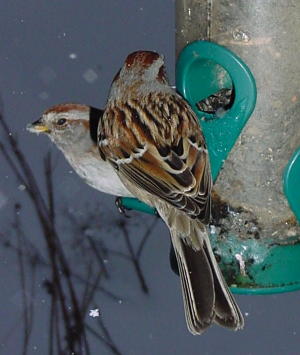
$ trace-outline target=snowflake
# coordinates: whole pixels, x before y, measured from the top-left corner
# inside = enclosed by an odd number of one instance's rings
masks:
[[[94,317],[92,318],[99,317],[100,316],[99,311],[99,309],[91,309],[89,315],[89,316]]]

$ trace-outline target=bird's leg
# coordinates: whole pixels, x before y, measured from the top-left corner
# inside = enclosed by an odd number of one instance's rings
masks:
[[[115,203],[118,210],[120,214],[124,215],[126,218],[130,218],[130,216],[126,214],[126,208],[123,206],[122,201],[122,197],[116,197]]]

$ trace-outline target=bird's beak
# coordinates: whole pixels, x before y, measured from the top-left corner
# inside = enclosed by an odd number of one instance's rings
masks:
[[[43,123],[41,117],[40,119],[32,123],[27,125],[27,130],[33,133],[38,133],[36,134],[43,133],[50,133],[50,129]]]

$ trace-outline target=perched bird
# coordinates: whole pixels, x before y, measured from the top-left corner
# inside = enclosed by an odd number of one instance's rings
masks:
[[[241,313],[221,273],[213,253],[205,226],[210,221],[211,205],[211,192],[212,182],[208,154],[203,136],[195,114],[185,100],[169,86],[166,76],[163,58],[155,52],[139,51],[131,54],[127,57],[123,66],[114,78],[105,110],[98,124],[98,144],[101,158],[111,164],[125,186],[132,194],[142,201],[154,207],[170,229],[171,238],[179,267],[187,324],[192,334],[200,334],[214,322],[220,325],[236,330],[241,329],[244,323]]]
[[[76,172],[91,186],[101,191],[119,196],[135,196],[156,209],[169,228],[179,268],[188,329],[194,334],[200,334],[214,322],[237,331],[243,327],[243,318],[239,309],[223,278],[211,248],[205,225],[209,222],[211,201],[210,194],[212,185],[207,151],[204,139],[196,117],[189,105],[169,86],[166,78],[163,58],[155,52],[139,51],[129,55],[113,82],[105,111],[84,105],[72,104],[57,105],[45,111],[39,120],[27,127],[31,132],[47,134],[63,153]]]

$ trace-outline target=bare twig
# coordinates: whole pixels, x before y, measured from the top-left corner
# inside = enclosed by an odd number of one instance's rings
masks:
[[[25,355],[27,354],[30,337],[32,331],[33,321],[33,306],[32,308],[33,302],[34,292],[30,294],[30,300],[29,298],[29,294],[27,290],[27,285],[25,273],[24,256],[24,250],[21,239],[22,237],[22,233],[20,227],[19,212],[21,207],[18,203],[15,206],[15,220],[12,226],[16,229],[18,245],[19,246],[17,255],[18,259],[20,274],[19,272],[22,293],[23,307],[24,330],[23,343],[23,349],[22,354]]]
[[[49,333],[48,342],[49,340],[48,353],[49,355],[53,355],[54,347],[54,335],[56,311],[56,299],[55,297],[51,297],[50,315],[49,324]]]
[[[93,297],[94,298],[97,286],[100,281],[101,275],[100,277],[99,273],[98,273],[95,279],[94,283],[94,287],[90,288],[86,294],[86,296],[83,300],[82,305],[82,313],[85,314],[87,313],[88,309],[88,308],[93,301]]]
[[[46,181],[46,185],[48,201],[49,211],[49,216],[52,224],[54,225],[55,221],[55,209],[54,202],[53,183],[53,179],[52,174],[53,170],[52,166],[52,158],[50,153],[49,151],[44,160],[44,170]]]
[[[45,267],[51,267],[51,266],[38,250],[35,245],[31,243],[24,234],[22,238],[23,243],[27,243],[27,250],[26,257],[29,261],[34,260],[39,265]],[[96,290],[102,293],[106,296],[114,301],[119,301],[122,297],[114,293],[103,286],[99,285],[96,288]],[[89,282],[85,276],[80,275],[73,270],[72,270],[70,274],[71,278],[79,282],[84,285],[93,286],[93,284]],[[18,253],[21,249],[15,245],[10,241],[8,245],[6,241],[3,237],[3,244],[7,247],[11,248]],[[130,257],[124,254],[124,257],[128,260],[130,260]],[[112,251],[112,253],[118,253],[113,251]]]
[[[140,259],[142,252],[147,241],[153,231],[153,230],[157,223],[159,219],[156,217],[154,217],[153,221],[150,225],[146,230],[146,231],[138,248],[136,254],[137,259]]]
[[[105,325],[102,317],[100,316],[101,317],[97,317],[97,322],[99,326],[103,332],[106,338],[110,343],[111,344],[113,344],[114,343],[111,335],[109,331]],[[99,306],[95,305],[94,308],[98,308],[99,310]]]
[[[115,255],[122,258],[126,259],[127,261],[131,261],[131,257],[128,255],[120,251],[114,250],[110,248],[107,248],[107,250],[111,255]]]
[[[141,288],[144,293],[149,293],[149,290],[144,277],[142,270],[140,266],[140,263],[135,252],[134,251],[129,235],[126,224],[124,220],[119,220],[119,221],[118,225],[123,234],[125,241],[126,246],[128,250],[129,254],[138,278],[140,283]]]
[[[47,209],[46,204],[40,191],[37,183],[33,173],[25,157],[21,151],[18,146],[17,139],[13,135],[4,119],[2,113],[0,113],[0,124],[2,128],[6,134],[8,141],[13,153],[19,164],[19,170],[16,166],[2,143],[0,143],[0,148],[7,161],[16,175],[17,178],[23,183],[27,190],[31,198],[40,209],[43,213],[47,214]],[[21,174],[20,169],[22,172]]]
[[[94,253],[99,264],[100,268],[103,272],[103,274],[107,280],[109,277],[109,275],[108,270],[106,266],[102,256],[99,251],[96,244],[92,238],[90,237],[92,236],[87,236],[87,240],[88,240],[92,250]]]

